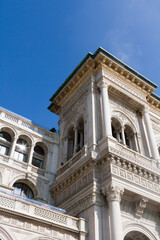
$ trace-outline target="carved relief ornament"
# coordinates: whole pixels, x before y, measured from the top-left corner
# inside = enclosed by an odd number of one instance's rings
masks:
[[[102,188],[102,191],[103,193],[106,197],[109,203],[111,201],[116,201],[120,202],[124,191],[125,190],[121,187],[123,186],[117,185],[116,185],[112,183],[113,184],[110,184]]]

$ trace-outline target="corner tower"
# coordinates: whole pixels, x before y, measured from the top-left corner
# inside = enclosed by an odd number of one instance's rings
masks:
[[[140,234],[147,239],[157,239],[160,232],[160,227],[153,227],[158,224],[159,218],[156,214],[160,204],[159,166],[160,162],[159,152],[160,140],[160,98],[153,93],[157,86],[101,48],[100,48],[93,54],[89,53],[82,61],[51,98],[51,103],[49,110],[59,115],[60,148],[58,164],[57,177],[51,188],[51,193],[56,205],[67,210],[68,213],[76,216],[80,216],[88,219],[89,232],[88,237],[89,240],[103,240],[108,239],[112,240],[133,239]],[[146,227],[146,220],[147,216],[156,216],[152,224],[147,222],[148,226]]]

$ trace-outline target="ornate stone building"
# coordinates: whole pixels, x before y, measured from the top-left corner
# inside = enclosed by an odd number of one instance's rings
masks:
[[[50,239],[111,240],[160,240],[160,218],[159,214],[160,202],[160,98],[153,93],[157,86],[101,48],[93,54],[89,53],[82,61],[51,98],[50,111],[59,115],[59,135],[52,133],[38,127],[26,120],[1,109],[0,164],[1,173],[0,180],[1,187],[0,204],[1,213],[0,220],[0,236],[2,240],[13,239]],[[28,200],[32,198],[39,201]],[[58,207],[54,209],[51,205]]]

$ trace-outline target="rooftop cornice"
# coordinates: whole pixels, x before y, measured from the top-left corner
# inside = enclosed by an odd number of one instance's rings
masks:
[[[52,102],[48,108],[51,111],[59,115],[61,107],[61,102],[65,95],[65,99],[68,92],[69,93],[77,84],[81,82],[82,77],[90,70],[91,70],[94,75],[98,73],[99,70],[105,68],[103,67],[107,67],[124,77],[125,77],[125,79],[133,83],[142,89],[147,92],[148,95],[152,93],[157,87],[154,83],[150,81],[146,78],[137,72],[121,61],[103,49],[100,46],[94,54],[90,53],[89,52],[86,56],[74,70],[68,77],[55,93],[53,95],[50,100]]]
[[[150,102],[150,104],[158,109],[160,109],[160,97],[153,93],[150,94],[152,95],[147,96],[147,100],[149,104]]]

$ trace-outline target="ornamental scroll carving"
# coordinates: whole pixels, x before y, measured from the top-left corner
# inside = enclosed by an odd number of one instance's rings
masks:
[[[141,200],[136,203],[135,216],[136,218],[140,219],[141,218],[146,207],[148,202],[148,199],[144,198],[141,199]]]
[[[106,186],[102,188],[102,191],[103,193],[106,197],[109,203],[111,201],[116,201],[120,202],[124,191],[125,190],[121,187],[123,186],[117,185],[116,185],[112,183],[112,184]]]

